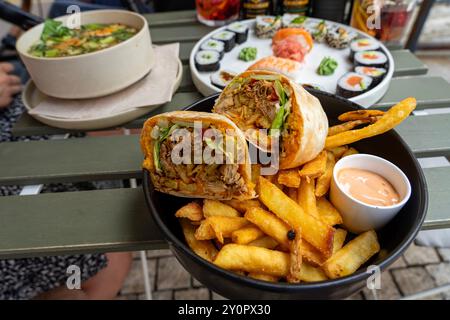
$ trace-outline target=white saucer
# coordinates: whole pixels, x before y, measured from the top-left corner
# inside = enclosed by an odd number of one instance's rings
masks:
[[[47,125],[54,127],[73,130],[82,130],[82,131],[103,129],[118,126],[133,120],[148,113],[161,105],[150,105],[152,106],[135,108],[122,112],[111,114],[107,116],[78,120],[62,119],[43,115],[29,114],[35,119]],[[25,108],[29,111],[36,107],[46,96],[46,95],[39,91],[31,79],[30,79],[25,86],[22,95],[22,100]],[[173,95],[177,91],[181,82],[183,71],[181,60],[178,57],[178,71],[174,87]]]

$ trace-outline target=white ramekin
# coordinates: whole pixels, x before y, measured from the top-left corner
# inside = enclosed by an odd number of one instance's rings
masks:
[[[338,161],[334,167],[330,191],[330,199],[334,206],[338,209],[342,216],[346,228],[353,233],[360,233],[368,230],[381,228],[389,222],[399,212],[409,199],[411,194],[411,185],[405,174],[394,164],[382,158],[367,154],[355,154],[343,158]],[[345,168],[353,168],[371,171],[383,177],[388,180],[399,194],[401,201],[395,205],[389,206],[377,206],[367,204],[356,199],[347,193],[341,186],[338,180],[339,172]]]

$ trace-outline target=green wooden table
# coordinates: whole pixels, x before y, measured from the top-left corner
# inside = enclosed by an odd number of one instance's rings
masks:
[[[147,250],[165,248],[166,244],[153,222],[145,205],[142,188],[138,187],[101,190],[0,197],[0,258],[14,258],[42,255],[119,251]],[[140,178],[142,155],[139,147],[137,135],[123,136],[93,137],[58,140],[0,143],[0,185],[26,185],[59,182],[89,181]],[[193,10],[147,15],[154,43],[180,42],[180,56],[184,66],[183,81],[173,100],[144,117],[125,124],[124,128],[140,128],[147,117],[158,113],[181,109],[202,97],[196,90],[191,80],[188,63],[189,54],[196,41],[212,30],[197,22]],[[423,111],[450,106],[450,84],[440,77],[427,76],[427,67],[408,50],[392,50],[395,61],[395,76],[386,95],[375,107],[385,109],[411,94],[418,99],[418,109]],[[412,116],[398,127],[398,131],[418,157],[450,156],[450,114]],[[450,167],[424,168],[430,194],[430,203],[424,229],[450,227]],[[13,133],[18,136],[67,133],[67,131],[46,126],[23,114],[13,128]]]

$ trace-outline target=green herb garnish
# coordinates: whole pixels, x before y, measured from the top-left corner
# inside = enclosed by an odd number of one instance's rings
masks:
[[[239,54],[239,59],[247,62],[250,61],[255,60],[257,55],[257,48],[255,47],[246,47],[242,49]]]
[[[157,172],[161,172],[162,170],[160,160],[160,149],[162,142],[170,136],[173,132],[175,130],[179,128],[179,125],[175,124],[170,127],[160,129],[159,136],[158,140],[155,142],[153,152],[154,164]]]
[[[273,121],[272,121],[270,133],[273,134],[282,128],[284,120],[286,119],[285,114],[287,110],[285,109],[285,105],[288,99],[287,95],[280,81],[279,80],[275,80],[274,85],[275,90],[280,102],[279,101],[280,106]]]
[[[297,17],[290,21],[292,22],[289,23],[294,24],[302,24],[306,21],[307,17],[305,16],[299,16]]]
[[[317,73],[320,75],[326,75],[324,76],[332,75],[337,67],[338,67],[338,65],[337,61],[330,57],[326,57],[324,58],[323,58],[317,70]]]

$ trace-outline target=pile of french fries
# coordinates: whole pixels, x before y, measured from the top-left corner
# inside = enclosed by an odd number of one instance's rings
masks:
[[[316,158],[298,168],[279,171],[276,175],[264,177],[259,176],[259,166],[254,164],[252,170],[258,191],[258,198],[244,201],[232,200],[222,201],[212,200],[194,201],[180,208],[175,214],[180,220],[187,244],[196,254],[220,267],[251,278],[273,282],[284,281],[288,283],[313,282],[339,278],[352,274],[380,250],[376,232],[371,230],[358,235],[351,235],[341,226],[343,221],[340,213],[327,198],[335,163],[341,158],[359,152],[354,148],[347,145],[356,141],[388,131],[408,116],[415,107],[415,99],[409,97],[386,112],[370,110],[348,112],[337,118],[344,123],[330,127],[325,148]],[[360,129],[353,129],[364,124],[369,125]]]

